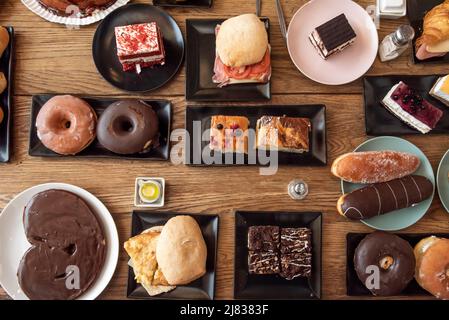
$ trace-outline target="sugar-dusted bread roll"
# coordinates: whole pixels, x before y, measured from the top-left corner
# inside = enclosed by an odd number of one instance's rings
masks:
[[[10,39],[9,34],[6,28],[0,26],[0,57],[2,56],[9,43]]]
[[[433,192],[433,184],[427,178],[420,176],[413,175],[398,179],[387,182],[375,184],[359,189],[344,195],[338,200],[337,209],[340,214],[351,220],[360,220],[370,218],[397,210],[413,206],[425,200],[431,196]]]
[[[420,160],[417,156],[408,153],[392,151],[371,151],[369,152],[356,152],[344,154],[336,159],[333,164],[331,170],[332,174],[341,179],[348,182],[365,184],[385,182],[404,177],[413,173],[417,170],[420,165]]]
[[[185,285],[203,276],[206,272],[207,247],[200,228],[196,220],[189,216],[176,216],[168,221],[163,228],[157,244],[156,252],[156,256],[159,266],[167,281],[171,285]]]

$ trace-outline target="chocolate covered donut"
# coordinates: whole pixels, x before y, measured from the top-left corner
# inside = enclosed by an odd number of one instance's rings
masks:
[[[25,253],[20,263],[18,271],[18,278],[20,287],[30,300],[64,300],[77,298],[91,286],[101,272],[104,262],[106,250],[106,241],[101,227],[96,217],[84,200],[73,193],[61,190],[47,190],[35,195],[25,207],[23,219],[26,237],[33,246]],[[73,277],[78,277],[80,283],[76,283]]]
[[[415,263],[415,259],[412,247],[408,242],[396,235],[381,231],[375,231],[364,238],[360,243],[356,249],[354,257],[354,263],[356,272],[359,278],[363,283],[374,295],[383,296],[390,296],[400,294],[414,277]],[[376,274],[378,275],[378,284],[376,280]]]
[[[37,115],[36,122],[37,133],[38,137],[45,147],[61,155],[73,155],[79,153],[89,145],[95,139],[95,130],[97,119],[96,114],[90,105],[82,99],[68,95],[62,96],[55,96],[47,101],[42,107]]]
[[[159,123],[157,115],[150,105],[138,100],[125,100],[118,101],[108,106],[99,119],[97,130],[97,136],[100,143],[107,149],[118,154],[131,154],[149,151],[152,147],[156,147],[159,143],[158,138]]]

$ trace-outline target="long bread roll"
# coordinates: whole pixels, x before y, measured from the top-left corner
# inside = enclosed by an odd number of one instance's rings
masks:
[[[348,182],[367,184],[385,182],[404,177],[413,173],[417,170],[420,165],[420,160],[417,156],[408,153],[392,151],[371,151],[369,152],[356,152],[344,154],[336,159],[333,163],[331,170],[332,174],[341,179]]]
[[[412,175],[406,177],[387,182],[375,184],[354,191],[340,197],[337,204],[337,208],[339,213],[349,219],[354,220],[361,220],[384,214],[397,210],[413,206],[430,197],[433,191],[433,184],[427,178],[420,176]]]

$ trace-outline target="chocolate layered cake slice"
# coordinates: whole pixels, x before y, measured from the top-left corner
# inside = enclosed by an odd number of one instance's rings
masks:
[[[156,65],[161,65],[165,64],[165,52],[162,33],[155,21],[150,23],[147,23],[123,26],[116,27],[115,32],[118,57],[123,67],[123,71],[129,71],[136,70],[139,72],[141,68],[150,67]]]
[[[248,232],[248,249],[252,251],[263,252],[276,252],[279,250],[280,232],[280,228],[277,226],[250,226]]]
[[[351,26],[345,14],[340,14],[340,15],[321,25],[312,31],[313,32],[309,35],[309,39],[320,55],[325,60],[332,55],[342,51],[355,42],[356,34],[354,30]]]
[[[280,249],[281,253],[310,253],[312,248],[311,239],[311,235],[312,233],[310,229],[306,228],[282,228],[281,231],[280,245]]]
[[[248,268],[250,274],[258,274],[262,275],[273,274],[278,274],[280,271],[279,259],[278,252],[261,252],[249,251],[248,260]]]
[[[281,269],[280,276],[288,280],[292,280],[298,277],[310,277],[312,270],[312,253],[290,253],[288,254],[281,254],[280,261]]]
[[[437,124],[443,116],[443,111],[436,107],[426,100],[415,90],[410,87],[402,81],[392,87],[382,101],[385,108],[398,118],[408,125],[424,134],[429,132],[436,127]]]

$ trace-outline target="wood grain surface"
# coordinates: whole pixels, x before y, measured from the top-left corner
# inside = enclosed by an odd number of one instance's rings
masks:
[[[121,244],[129,237],[135,177],[140,176],[163,176],[167,181],[166,205],[162,211],[199,213],[206,212],[220,214],[220,226],[216,291],[216,299],[233,299],[234,210],[323,211],[323,299],[347,299],[345,281],[345,240],[347,232],[371,232],[369,228],[360,223],[348,221],[338,215],[335,206],[340,193],[340,182],[330,174],[330,164],[340,154],[351,151],[369,137],[365,136],[361,79],[345,86],[333,87],[320,85],[309,80],[299,73],[289,58],[286,47],[281,37],[273,1],[263,0],[262,15],[270,17],[273,54],[272,104],[293,104],[324,103],[327,107],[328,150],[329,166],[317,168],[281,166],[275,176],[260,176],[256,167],[200,168],[174,165],[169,162],[69,159],[41,159],[28,156],[28,141],[31,95],[41,93],[65,93],[102,96],[124,96],[124,93],[110,86],[97,72],[91,57],[91,44],[96,25],[74,30],[47,22],[26,9],[19,0],[5,0],[0,3],[0,25],[12,25],[16,31],[16,44],[13,119],[13,155],[10,164],[0,165],[0,208],[4,207],[19,192],[34,185],[47,182],[63,182],[77,185],[95,194],[110,210],[117,225]],[[255,12],[255,1],[215,0],[212,9],[167,9],[185,32],[185,18],[229,17],[238,13]],[[184,97],[185,67],[169,84],[155,92],[141,96],[147,98],[163,98],[173,101],[173,128],[183,128],[186,105]],[[449,73],[448,65],[413,65],[407,54],[397,60],[382,64],[378,59],[368,73],[372,75],[393,74],[420,74]],[[436,195],[431,208],[422,220],[402,232],[448,232],[449,218]],[[425,151],[435,171],[442,156],[449,147],[449,139],[444,135],[404,137]],[[100,298],[106,299],[126,299],[127,255],[121,247],[119,262],[114,278]],[[310,194],[305,201],[292,201],[287,194],[287,183],[294,178],[302,178],[309,184]],[[282,0],[287,22],[306,0]],[[381,39],[406,19],[398,20],[382,20],[379,35]],[[373,0],[356,1],[365,6],[373,4]],[[7,299],[7,295],[0,289],[0,298]],[[149,2],[142,0],[133,2]]]

